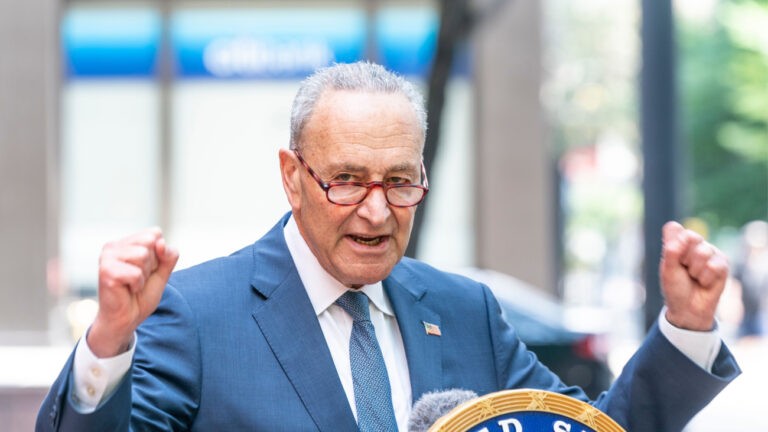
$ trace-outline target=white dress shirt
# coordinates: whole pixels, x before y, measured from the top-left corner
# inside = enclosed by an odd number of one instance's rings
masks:
[[[356,413],[349,355],[349,342],[351,335],[353,320],[335,301],[348,289],[326,272],[319,263],[300,234],[292,216],[283,230],[289,251],[311,301],[332,356],[335,366],[353,413]],[[380,282],[361,288],[370,298],[370,314],[384,358],[390,382],[395,413],[399,429],[405,431],[410,413],[412,396],[407,361],[400,331],[390,303]],[[124,375],[129,371],[136,345],[141,342],[134,335],[134,343],[127,352],[111,358],[99,359],[91,351],[84,337],[76,348],[73,369],[73,382],[70,398],[76,410],[85,414],[92,412],[111,394]],[[710,371],[722,343],[717,327],[709,332],[698,332],[685,330],[675,327],[665,319],[665,308],[659,316],[660,331],[680,351],[703,369]]]

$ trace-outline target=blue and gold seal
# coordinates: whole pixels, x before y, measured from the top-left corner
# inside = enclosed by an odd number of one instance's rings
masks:
[[[626,431],[607,415],[589,404],[561,394],[539,390],[523,389],[521,390],[508,390],[489,394],[461,404],[437,421],[428,431],[432,432],[624,432]]]

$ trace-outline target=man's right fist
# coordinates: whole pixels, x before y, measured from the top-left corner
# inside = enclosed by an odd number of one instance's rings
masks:
[[[166,245],[160,228],[151,228],[105,245],[99,258],[99,286],[98,290],[99,310],[87,336],[88,345],[93,353],[99,358],[112,357],[126,351],[131,343],[134,331],[157,308],[165,286],[179,256],[178,251]]]

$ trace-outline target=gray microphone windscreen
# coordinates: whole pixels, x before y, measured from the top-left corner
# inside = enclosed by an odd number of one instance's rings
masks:
[[[457,406],[478,396],[475,392],[461,389],[451,389],[447,390],[425,393],[421,397],[413,406],[408,425],[408,432],[427,432],[430,427],[441,417],[449,412]]]

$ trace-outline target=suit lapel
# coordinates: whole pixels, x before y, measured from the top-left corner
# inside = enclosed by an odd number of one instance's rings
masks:
[[[399,270],[398,265],[392,275],[384,281],[384,286],[395,312],[405,348],[409,370],[413,401],[417,400],[422,394],[442,388],[442,350],[441,337],[427,333],[424,323],[440,326],[440,316],[432,310],[422,301],[428,293],[422,282]]]
[[[254,318],[279,363],[320,431],[357,431],[357,426],[336,371],[331,355],[312,306],[285,244],[282,229],[286,218],[261,240],[263,240],[254,251],[255,271],[252,280],[253,289],[265,300],[253,313]]]

